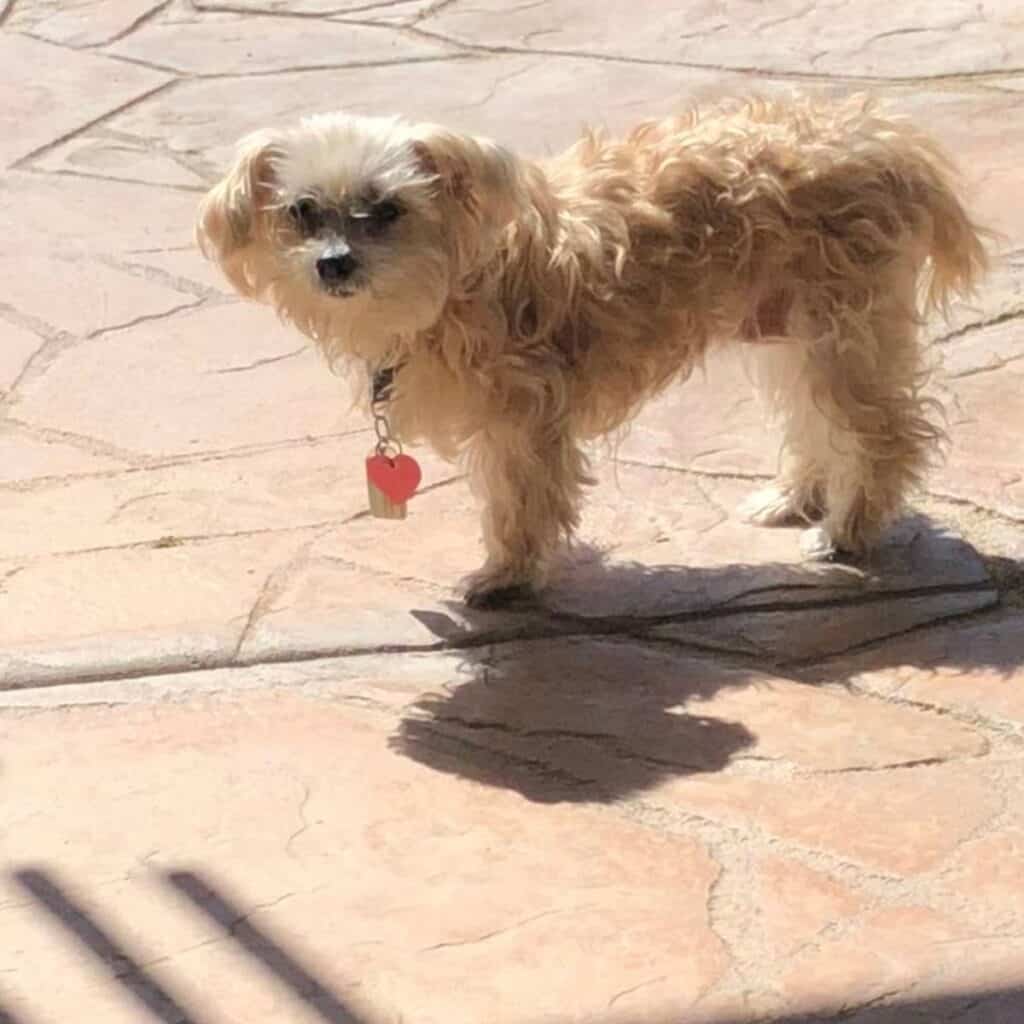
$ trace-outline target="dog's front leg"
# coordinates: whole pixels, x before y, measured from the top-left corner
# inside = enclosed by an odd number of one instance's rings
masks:
[[[548,423],[526,430],[504,424],[481,431],[470,450],[470,465],[472,485],[483,501],[483,533],[487,556],[484,566],[467,580],[466,603],[475,608],[492,608],[529,598],[541,583],[559,542],[572,533],[578,524],[583,487],[590,482],[586,458],[570,436],[565,424]]]

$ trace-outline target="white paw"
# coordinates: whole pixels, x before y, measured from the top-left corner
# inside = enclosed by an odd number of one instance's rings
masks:
[[[837,555],[837,547],[829,531],[822,526],[814,526],[803,531],[800,538],[800,549],[804,558],[813,561],[830,561]]]
[[[756,525],[769,527],[790,525],[798,521],[806,521],[805,514],[792,489],[777,485],[771,485],[755,492],[742,502],[738,509],[738,513],[743,521]]]

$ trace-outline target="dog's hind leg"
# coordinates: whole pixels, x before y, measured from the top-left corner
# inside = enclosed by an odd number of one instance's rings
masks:
[[[920,394],[925,374],[915,303],[916,267],[909,261],[880,273],[860,294],[851,294],[849,289],[821,290],[808,319],[819,328],[802,347],[804,360],[794,381],[792,422],[807,433],[797,442],[791,426],[788,440],[797,451],[814,448],[805,458],[823,498],[823,521],[806,531],[801,546],[808,557],[821,559],[843,554],[863,555],[876,543],[885,527],[900,514],[909,491],[920,481],[942,429],[933,422],[935,405]]]
[[[820,454],[828,448],[827,424],[813,404],[806,400],[804,375],[807,352],[802,339],[791,337],[786,341],[751,345],[745,348],[745,354],[753,359],[752,366],[756,387],[770,415],[782,427],[782,448],[777,476],[769,485],[752,493],[740,506],[738,512],[746,522],[766,527],[808,525],[820,519],[824,512],[824,468]],[[800,321],[794,318],[794,329]]]
[[[468,579],[465,600],[470,607],[492,608],[528,598],[539,584],[560,541],[571,534],[577,526],[584,485],[591,483],[585,455],[560,426],[549,424],[540,429],[525,430],[506,423],[484,429],[475,440],[470,453],[471,481],[484,503],[483,528],[487,559],[483,567]]]

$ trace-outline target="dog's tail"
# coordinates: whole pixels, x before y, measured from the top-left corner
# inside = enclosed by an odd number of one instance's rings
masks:
[[[950,299],[971,294],[990,265],[988,243],[996,237],[995,233],[980,226],[970,217],[958,195],[958,174],[946,157],[927,141],[919,141],[919,156],[909,180],[918,222],[918,235],[924,241],[927,260],[923,277],[923,296],[926,309],[948,314]]]

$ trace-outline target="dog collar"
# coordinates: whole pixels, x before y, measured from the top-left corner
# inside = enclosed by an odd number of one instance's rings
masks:
[[[376,405],[389,400],[393,389],[395,377],[402,364],[400,363],[390,366],[381,367],[371,372],[370,377],[370,388],[371,404]]]

